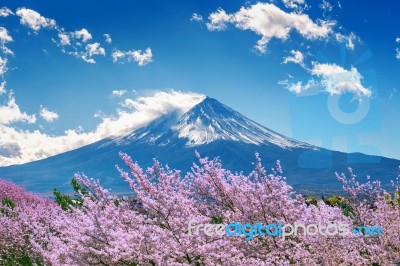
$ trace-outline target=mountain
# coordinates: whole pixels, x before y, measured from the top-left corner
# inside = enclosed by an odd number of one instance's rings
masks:
[[[125,136],[104,139],[95,143],[45,159],[21,165],[0,167],[0,178],[5,178],[25,186],[27,190],[43,193],[50,193],[55,187],[64,191],[70,191],[69,181],[75,172],[84,172],[87,176],[100,179],[104,187],[111,188],[116,193],[128,193],[129,189],[115,169],[116,164],[124,166],[118,155],[119,151],[126,152],[143,167],[151,166],[154,157],[172,168],[183,170],[183,176],[197,160],[195,156],[196,149],[202,156],[213,158],[219,156],[224,167],[233,171],[243,171],[247,173],[252,171],[255,152],[259,152],[266,170],[274,167],[276,160],[280,160],[288,183],[298,191],[308,194],[330,194],[339,192],[341,185],[334,175],[335,171],[346,172],[350,165],[360,177],[370,176],[379,179],[386,187],[395,176],[396,170],[400,164],[399,160],[356,153],[344,153],[325,149],[289,138],[260,125],[214,99],[207,97],[184,114],[174,111],[159,117],[143,127]]]
[[[278,146],[284,149],[299,148],[313,149],[317,150],[320,148],[291,139],[266,128],[247,118],[230,108],[220,103],[215,99],[207,97],[207,98],[182,115],[175,112],[162,116],[141,129],[135,131],[128,136],[111,140],[108,144],[126,145],[133,142],[142,143],[154,144],[158,146],[166,146],[172,143],[176,143],[184,141],[184,147],[187,148],[208,144],[219,140],[240,142],[248,144],[260,145],[264,145],[268,144]]]

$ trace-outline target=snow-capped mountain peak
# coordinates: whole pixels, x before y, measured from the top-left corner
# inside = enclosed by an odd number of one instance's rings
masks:
[[[234,141],[258,145],[265,144],[278,146],[285,149],[298,148],[306,148],[317,149],[317,147],[291,139],[266,128],[249,119],[225,105],[210,97],[206,97],[203,101],[193,107],[184,114],[173,112],[158,118],[142,128],[135,131],[130,135],[119,139],[114,139],[114,143],[116,142],[125,143],[135,141],[148,143],[152,143],[163,146],[177,141],[180,143],[185,142],[185,146],[197,146],[210,143],[219,140]]]

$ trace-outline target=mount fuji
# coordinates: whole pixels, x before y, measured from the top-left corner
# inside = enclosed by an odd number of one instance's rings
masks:
[[[183,114],[177,111],[172,111],[155,119],[143,127],[123,136],[107,138],[71,151],[37,161],[19,165],[0,167],[0,177],[22,185],[28,190],[40,193],[49,193],[55,188],[68,192],[70,188],[69,183],[74,173],[83,172],[90,177],[98,178],[104,187],[111,188],[114,193],[128,193],[129,189],[115,169],[116,164],[123,166],[123,162],[118,157],[119,150],[127,153],[143,167],[151,166],[154,157],[171,168],[182,170],[182,176],[191,169],[193,162],[197,163],[196,150],[204,157],[214,158],[218,156],[226,169],[247,173],[252,170],[256,152],[260,153],[265,169],[274,168],[275,161],[280,160],[287,180],[297,191],[307,194],[331,194],[339,192],[341,186],[334,173],[339,172],[347,172],[347,167],[352,167],[360,178],[369,175],[373,178],[379,179],[385,187],[395,178],[396,170],[400,164],[399,160],[356,153],[346,153],[328,150],[289,138],[260,125],[214,99],[208,97]]]

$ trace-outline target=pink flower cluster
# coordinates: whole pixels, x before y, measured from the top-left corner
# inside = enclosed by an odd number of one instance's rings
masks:
[[[353,173],[349,179],[344,175],[338,175],[348,196],[343,201],[348,212],[344,214],[344,206],[327,205],[322,199],[315,204],[310,204],[300,195],[295,193],[284,180],[279,162],[269,175],[265,170],[257,153],[254,171],[248,175],[226,171],[217,159],[199,158],[199,165],[193,164],[192,171],[183,177],[180,172],[164,167],[157,161],[145,171],[126,154],[119,153],[126,165],[125,169],[116,166],[122,177],[132,189],[134,196],[121,198],[111,194],[97,181],[80,174],[74,176],[89,192],[80,194],[83,204],[71,205],[66,212],[50,201],[25,192],[19,187],[4,181],[0,181],[0,264],[13,256],[28,257],[45,265],[373,265],[392,265],[400,262],[400,205],[398,185],[393,197],[381,189],[379,183],[358,184]],[[199,224],[240,222],[253,224],[260,221],[265,224],[278,221],[289,223],[346,223],[354,225],[381,225],[384,229],[384,236],[370,237],[363,236],[339,237],[293,235],[287,239],[257,236],[250,241],[237,237],[188,233],[188,221],[194,221]]]

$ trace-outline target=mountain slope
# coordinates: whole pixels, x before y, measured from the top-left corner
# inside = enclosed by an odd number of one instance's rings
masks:
[[[334,175],[334,171],[346,171],[347,166],[353,166],[356,172],[361,176],[371,175],[382,180],[383,184],[387,184],[393,178],[400,161],[376,156],[370,156],[356,153],[352,154],[331,151],[288,138],[258,124],[214,99],[208,97],[184,114],[173,112],[163,115],[150,123],[126,136],[105,139],[69,152],[31,163],[0,168],[0,178],[6,178],[23,185],[29,190],[43,193],[49,192],[55,187],[65,190],[69,190],[69,181],[75,172],[83,172],[89,176],[100,179],[106,188],[110,187],[116,192],[128,192],[129,188],[122,180],[115,169],[115,164],[123,165],[118,157],[118,152],[122,151],[128,153],[144,167],[150,166],[154,157],[174,168],[189,171],[193,162],[197,162],[195,155],[195,150],[199,151],[202,156],[214,157],[219,156],[225,168],[235,171],[251,172],[255,152],[259,152],[267,169],[273,167],[277,158],[281,161],[288,181],[295,189],[314,194],[330,193],[341,188]]]

